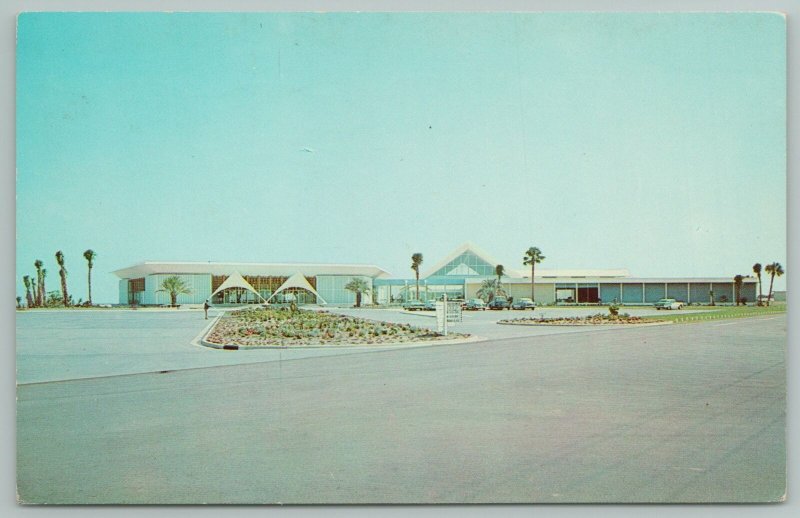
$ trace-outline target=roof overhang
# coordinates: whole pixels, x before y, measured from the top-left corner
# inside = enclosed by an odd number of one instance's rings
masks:
[[[361,276],[376,278],[384,278],[390,276],[388,272],[374,265],[352,264],[268,263],[232,263],[210,262],[168,262],[147,261],[111,272],[122,279],[135,278],[159,274],[206,274],[222,276],[228,276],[238,271],[242,276],[274,276],[289,277],[298,272],[307,277],[326,275]]]

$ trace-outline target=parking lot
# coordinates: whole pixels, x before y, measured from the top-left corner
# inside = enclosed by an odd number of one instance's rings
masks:
[[[463,322],[451,324],[450,331],[465,333],[485,339],[513,338],[517,337],[586,332],[591,328],[584,327],[542,326],[520,326],[498,325],[498,320],[536,317],[534,318],[578,317],[608,312],[607,307],[545,307],[532,310],[502,310],[462,311]],[[411,312],[396,310],[352,309],[338,308],[330,310],[343,314],[377,320],[381,320],[436,329],[435,311],[415,311]],[[627,307],[620,311],[639,316],[660,315],[664,313],[651,307],[633,308]],[[631,326],[603,326],[593,329],[598,331],[610,329],[628,328]],[[682,309],[681,314],[695,313],[703,310]]]
[[[193,341],[210,322],[203,319],[202,310],[109,310],[33,311],[17,313],[16,340],[17,378],[19,383],[38,382],[174,370],[345,354],[370,350],[385,350],[386,347],[353,349],[349,348],[322,347],[277,350],[271,349],[224,351],[193,345]],[[498,311],[464,312],[464,322],[452,326],[452,330],[490,339],[582,332],[587,328],[501,326],[496,324],[498,319],[540,315],[542,310],[530,311]],[[409,324],[434,329],[436,324],[433,312],[405,313],[398,310],[342,309],[329,310],[364,318]],[[575,309],[544,310],[545,316],[554,315],[590,314],[604,309]],[[218,315],[218,310],[211,310],[211,317]],[[647,314],[649,310],[632,310]]]
[[[361,503],[534,502],[744,502],[781,500],[785,490],[786,314],[729,321],[495,339],[483,342],[300,358],[23,385],[18,387],[17,454],[19,494],[22,501],[44,503]],[[34,357],[30,341],[57,330],[69,338],[53,352],[48,368],[54,374],[60,358],[73,367],[85,362],[114,371],[129,361],[138,366],[196,365],[216,351],[179,349],[203,323],[195,313],[102,315],[117,324],[109,334],[108,322],[65,312],[65,316],[25,315],[23,361]],[[470,316],[478,327],[500,314]],[[158,336],[140,351],[134,338]],[[231,353],[240,362],[247,356]]]

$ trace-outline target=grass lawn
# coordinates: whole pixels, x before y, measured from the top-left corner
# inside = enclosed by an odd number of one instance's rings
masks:
[[[721,306],[708,307],[710,306],[691,307],[692,310],[699,309],[703,310],[702,313],[685,313],[680,310],[676,310],[664,311],[663,314],[649,316],[648,319],[678,322],[699,322],[709,320],[739,318],[750,317],[782,313],[786,311],[786,304],[779,303],[768,307],[746,306]],[[620,312],[624,313],[624,308],[620,308]]]

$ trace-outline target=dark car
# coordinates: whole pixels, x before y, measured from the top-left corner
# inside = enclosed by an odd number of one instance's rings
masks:
[[[492,301],[488,305],[489,310],[497,310],[510,309],[510,304],[507,298],[499,296],[501,297],[494,297]]]
[[[530,309],[532,310],[536,308],[536,304],[532,299],[528,298],[521,298],[514,301],[511,307],[516,310],[523,310]]]
[[[422,310],[426,309],[425,305],[422,301],[416,300],[410,300],[402,304],[402,309],[409,311]]]
[[[435,311],[436,309],[436,301],[434,300],[429,300],[424,303],[424,307],[423,308],[424,310]]]
[[[478,298],[474,298],[468,300],[464,306],[464,310],[486,310],[486,305],[484,301]]]

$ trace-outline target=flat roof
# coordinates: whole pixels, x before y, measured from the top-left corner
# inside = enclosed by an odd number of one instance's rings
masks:
[[[158,261],[146,261],[111,272],[122,279],[128,279],[157,274],[205,274],[225,276],[237,272],[244,276],[290,276],[298,272],[306,276],[329,275],[341,275],[364,276],[375,278],[381,278],[390,276],[388,272],[374,265],[356,264],[325,264],[303,263],[265,263],[213,262],[180,262]]]
[[[672,278],[660,277],[656,278],[626,277],[622,278],[604,277],[571,277],[539,278],[537,275],[534,280],[537,284],[569,284],[596,283],[613,284],[644,283],[668,283],[672,284],[691,283],[708,283],[729,284],[734,282],[733,277],[680,277]],[[503,278],[500,284],[530,284],[530,278]],[[478,278],[467,278],[465,283],[472,284],[477,284],[482,283],[484,279]],[[756,283],[757,279],[753,277],[743,277],[743,283]]]

